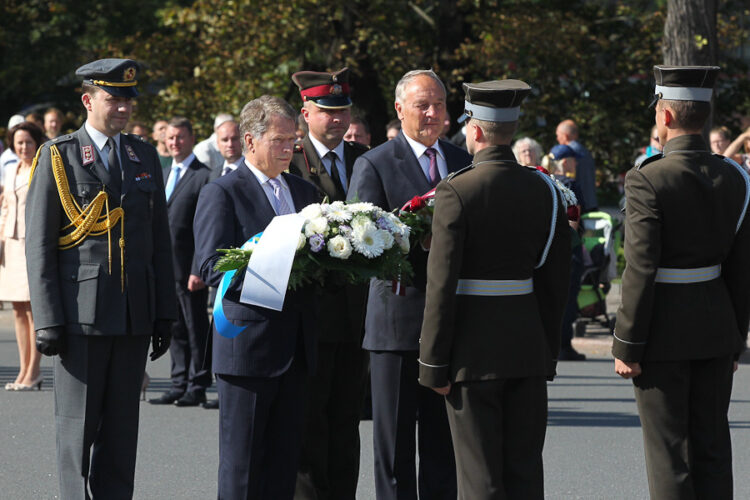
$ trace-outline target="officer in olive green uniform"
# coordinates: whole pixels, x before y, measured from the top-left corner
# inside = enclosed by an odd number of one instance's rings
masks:
[[[26,249],[31,300],[39,351],[54,358],[54,381],[58,472],[62,499],[107,498],[132,498],[138,432],[139,398],[150,338],[153,343],[152,360],[168,351],[171,323],[176,317],[176,302],[169,231],[161,170],[156,150],[137,136],[119,133],[127,125],[136,91],[138,65],[133,60],[105,59],[84,65],[75,72],[84,79],[82,102],[87,111],[87,122],[77,131],[43,144],[32,170],[26,208]]]
[[[359,420],[364,387],[366,360],[361,346],[367,291],[367,285],[328,285],[325,290],[316,296],[319,338],[317,370],[312,379],[307,407],[306,426],[295,495],[296,499],[355,499],[359,473]],[[318,186],[321,198],[327,197],[329,201],[345,201],[354,161],[369,148],[360,144],[342,140],[349,126],[351,101],[348,80],[348,68],[332,73],[304,71],[293,74],[292,79],[299,89],[303,102],[302,114],[307,122],[309,131],[300,145],[296,146],[289,171]]]
[[[656,67],[656,124],[660,141],[664,146],[663,155],[652,157],[627,173],[625,184],[626,202],[625,243],[626,268],[622,282],[622,304],[618,313],[613,349],[616,373],[633,379],[643,431],[650,495],[657,499],[733,498],[731,447],[727,415],[736,360],[746,341],[750,306],[750,223],[745,216],[750,185],[747,174],[736,164],[712,153],[700,133],[710,113],[712,91],[719,67]]]
[[[420,344],[420,383],[445,395],[457,465],[459,498],[473,500],[495,498],[540,499],[544,497],[542,459],[547,413],[546,381],[554,376],[560,341],[561,322],[568,288],[571,248],[566,212],[562,196],[548,176],[518,164],[509,146],[517,125],[521,102],[531,89],[526,83],[516,80],[505,80],[466,85],[467,149],[474,154],[474,164],[437,185],[431,247],[428,261],[426,301]]]

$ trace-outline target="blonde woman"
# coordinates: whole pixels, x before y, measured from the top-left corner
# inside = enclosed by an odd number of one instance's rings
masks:
[[[35,334],[30,302],[25,253],[25,207],[29,176],[36,151],[43,141],[43,134],[40,128],[29,122],[23,122],[11,128],[8,134],[8,145],[19,158],[18,162],[7,167],[3,177],[3,199],[0,214],[0,240],[2,244],[2,251],[0,255],[0,300],[13,303],[16,336],[20,361],[20,370],[14,382],[6,384],[5,390],[22,391],[41,389],[42,379],[40,368],[41,354],[35,349]]]

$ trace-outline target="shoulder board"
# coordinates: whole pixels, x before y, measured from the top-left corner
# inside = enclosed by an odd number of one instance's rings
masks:
[[[663,154],[657,154],[643,160],[641,163],[635,166],[636,170],[639,170],[648,164],[661,159],[664,157]]]
[[[473,169],[474,165],[472,164],[470,165],[450,174],[446,177],[446,180],[449,181],[455,177],[461,174]]]
[[[345,145],[346,144],[350,147],[364,151],[367,151],[371,149],[371,147],[357,142],[351,141],[345,141]]]
[[[122,135],[126,135],[129,139],[141,141],[140,142],[148,143],[148,141],[139,135],[135,134],[129,134],[125,133]]]
[[[49,141],[51,145],[52,144],[55,144],[72,140],[75,137],[71,134],[66,134],[53,139]]]

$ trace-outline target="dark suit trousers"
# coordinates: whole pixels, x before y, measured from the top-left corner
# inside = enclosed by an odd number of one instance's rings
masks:
[[[207,339],[209,332],[209,323],[207,309],[208,287],[191,293],[184,285],[176,282],[176,289],[178,301],[178,320],[173,324],[172,331],[173,336],[170,345],[171,367],[171,376],[173,388],[181,392],[204,391],[211,385],[211,373],[204,366]]]
[[[149,335],[99,336],[67,335],[65,354],[54,357],[54,386],[57,446],[57,459],[61,499],[89,499],[88,485],[93,498],[132,499],[138,433],[139,397],[150,339]]]
[[[217,386],[220,404],[220,424],[218,500],[284,500],[293,498],[301,444],[305,397],[308,374],[304,357],[299,350],[288,370],[278,377],[246,377],[217,374]]]
[[[546,430],[547,410],[547,390],[545,377],[527,377],[455,383],[445,401],[456,453],[459,499],[464,500],[505,499],[531,500],[544,498],[544,483],[542,454]]]
[[[311,380],[306,417],[305,433],[295,495],[295,499],[340,500],[355,499],[359,472],[360,448],[359,426],[364,380],[364,352],[358,342],[319,342],[317,370]]]
[[[417,499],[417,487],[420,499],[456,499],[456,469],[444,398],[430,389],[418,384],[418,351],[371,351],[370,355],[373,415],[373,439],[376,494],[378,500],[399,499]],[[419,466],[419,477],[417,486],[415,433],[418,416],[419,421],[418,432]]]
[[[733,372],[733,360],[732,355],[714,359],[670,362],[642,362],[642,375],[634,378],[635,394],[642,426],[650,494],[653,499],[731,499],[733,495],[731,444],[727,414],[731,395]]]

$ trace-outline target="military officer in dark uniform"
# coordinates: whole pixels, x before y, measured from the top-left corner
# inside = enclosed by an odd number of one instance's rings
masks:
[[[319,358],[316,372],[312,379],[307,407],[306,427],[295,496],[299,499],[354,499],[359,475],[359,417],[364,388],[365,358],[361,345],[367,290],[366,286],[334,285],[326,287],[317,297],[319,328],[318,354]],[[292,79],[299,88],[303,103],[302,113],[309,130],[295,150],[289,171],[317,185],[321,196],[333,202],[345,200],[354,160],[370,148],[360,144],[342,140],[350,124],[351,101],[348,80],[348,68],[332,73],[304,71],[293,74]]]
[[[627,174],[625,183],[626,205],[625,238],[626,269],[622,281],[622,304],[618,312],[613,347],[616,372],[625,378],[632,378],[642,426],[650,493],[653,499],[702,498],[733,498],[731,447],[727,416],[734,370],[747,338],[750,301],[750,223],[745,215],[750,184],[747,175],[738,165],[711,152],[701,133],[711,110],[712,89],[720,68],[655,66],[655,122],[664,154],[651,157]]]
[[[87,122],[77,131],[43,144],[32,171],[26,210],[26,248],[32,309],[34,313],[38,351],[54,358],[54,381],[58,472],[62,499],[132,498],[138,431],[139,397],[150,339],[153,345],[152,360],[164,354],[169,347],[171,322],[177,317],[170,239],[160,163],[155,148],[137,136],[122,134],[132,111],[139,67],[133,60],[103,59],[81,66],[75,73],[82,78],[82,102],[87,111]]]
[[[546,430],[547,402],[546,381],[554,376],[560,341],[560,328],[568,287],[570,259],[570,237],[563,198],[548,175],[519,165],[510,148],[520,110],[520,104],[531,89],[526,83],[516,80],[464,84],[468,152],[474,154],[473,164],[439,183],[436,193],[431,246],[428,259],[426,301],[419,350],[419,382],[446,396],[447,410],[456,457],[459,498],[469,500],[497,498],[543,499],[542,452]]]

